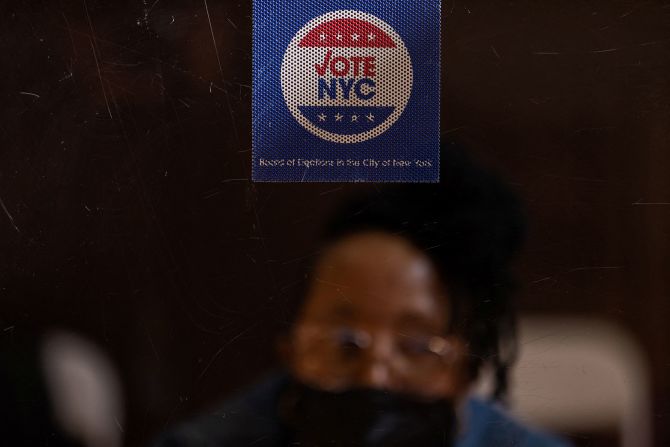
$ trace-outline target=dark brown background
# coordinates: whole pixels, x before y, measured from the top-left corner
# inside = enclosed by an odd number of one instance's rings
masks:
[[[315,246],[312,242],[329,207],[357,186],[334,184],[278,185],[250,183],[251,2],[208,0],[209,16],[219,51],[219,67],[204,2],[179,0],[1,1],[0,6],[0,202],[0,337],[36,336],[50,326],[72,327],[93,338],[118,362],[126,386],[129,418],[124,428],[130,445],[141,445],[161,429],[192,414],[253,379],[274,362],[273,345]],[[589,315],[612,319],[628,327],[647,352],[651,364],[657,445],[670,445],[670,280],[670,3],[658,1],[496,1],[444,2],[443,133],[469,143],[479,159],[499,170],[527,201],[531,236],[517,267],[524,287],[521,300],[523,310]]]

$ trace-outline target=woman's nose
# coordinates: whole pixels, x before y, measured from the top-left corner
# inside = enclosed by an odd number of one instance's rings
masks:
[[[393,346],[391,340],[386,337],[381,336],[376,338],[367,352],[365,357],[361,365],[358,376],[358,385],[364,387],[378,389],[393,389],[394,385],[393,380],[393,372],[391,367],[393,351]]]

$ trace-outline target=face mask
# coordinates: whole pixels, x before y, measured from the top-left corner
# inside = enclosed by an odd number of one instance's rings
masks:
[[[288,388],[282,398],[280,412],[284,422],[293,433],[293,442],[303,447],[403,447],[407,446],[438,447],[448,447],[452,445],[456,425],[453,404],[445,400],[426,402],[420,401],[407,396],[380,390],[368,389],[355,389],[337,393],[317,390],[304,385],[295,383]]]

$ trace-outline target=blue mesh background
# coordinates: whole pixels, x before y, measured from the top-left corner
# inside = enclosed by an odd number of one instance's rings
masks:
[[[368,0],[364,2],[348,0],[333,1],[255,0],[253,34],[253,180],[258,181],[291,182],[439,182],[440,64],[440,2],[436,0],[410,1]],[[361,60],[352,62],[348,75],[334,81],[333,71],[318,81],[310,71],[317,62],[333,60],[339,54],[346,58],[376,55],[379,63],[370,82],[357,83],[366,78]],[[378,42],[382,37],[400,43],[391,49],[368,48],[358,41]],[[320,48],[304,48],[296,43],[314,29],[316,34],[314,45],[319,46],[319,37],[323,44]],[[341,32],[332,32],[332,20],[360,19],[361,25],[340,28]],[[344,101],[345,91],[354,99],[369,96],[373,84],[376,98]],[[383,65],[380,60],[397,56],[397,66]],[[407,99],[393,104],[383,101],[384,95]],[[334,69],[346,67],[345,61],[341,61]],[[379,35],[369,29],[376,26],[380,31]],[[401,45],[410,57],[404,59]],[[412,70],[409,78],[406,64]],[[358,65],[358,69],[354,76],[354,65]],[[325,15],[326,19],[314,20]]]

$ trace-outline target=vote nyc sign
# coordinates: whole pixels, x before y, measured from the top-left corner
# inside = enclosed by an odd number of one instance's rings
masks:
[[[439,150],[440,4],[436,1],[401,2],[387,1],[284,1],[256,0],[254,4],[253,177],[255,181],[366,181],[389,182],[433,182],[439,180]]]

